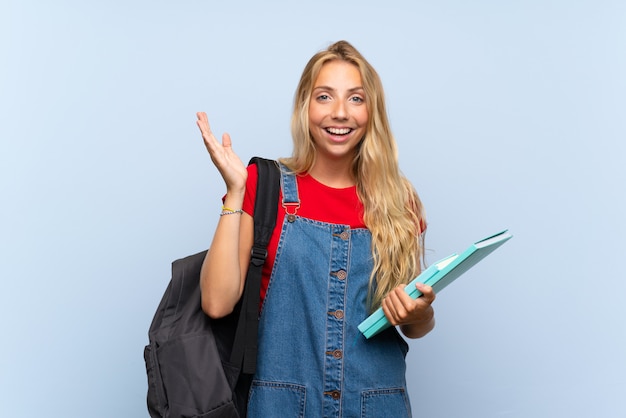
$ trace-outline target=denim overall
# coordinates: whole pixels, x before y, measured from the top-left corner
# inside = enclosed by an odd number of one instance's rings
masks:
[[[286,211],[271,278],[260,318],[258,360],[248,406],[248,417],[258,418],[333,417],[401,418],[411,416],[405,378],[405,357],[409,347],[393,327],[367,341],[356,327],[368,314],[366,304],[369,276],[373,267],[371,252],[371,233],[366,229],[352,229],[346,225],[330,224],[296,216],[299,203],[296,178],[281,165],[282,177],[283,206]]]

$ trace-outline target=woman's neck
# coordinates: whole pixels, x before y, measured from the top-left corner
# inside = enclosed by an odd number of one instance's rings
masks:
[[[355,185],[356,181],[352,173],[351,166],[350,164],[337,160],[318,159],[310,170],[309,173],[315,180],[331,188],[347,188]]]

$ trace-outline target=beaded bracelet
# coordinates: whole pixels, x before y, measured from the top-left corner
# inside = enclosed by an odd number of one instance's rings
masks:
[[[222,211],[220,214],[220,216],[235,214],[242,214],[244,210],[240,209],[236,210],[223,206],[222,207]]]

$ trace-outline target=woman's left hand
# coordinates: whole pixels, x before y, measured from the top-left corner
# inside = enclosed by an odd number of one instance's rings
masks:
[[[405,285],[401,285],[392,290],[382,301],[382,308],[390,323],[395,326],[400,325],[403,332],[408,338],[418,338],[428,333],[434,326],[434,311],[431,305],[435,299],[435,294],[433,290],[430,286],[419,283],[415,287],[423,294],[419,298],[413,299],[404,291]]]

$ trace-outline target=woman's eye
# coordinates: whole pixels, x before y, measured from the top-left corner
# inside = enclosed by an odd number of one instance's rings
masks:
[[[317,100],[321,101],[325,101],[329,99],[329,96],[324,94],[317,96]]]
[[[357,96],[352,96],[350,100],[357,103],[363,103],[364,101],[365,100],[361,97]]]

